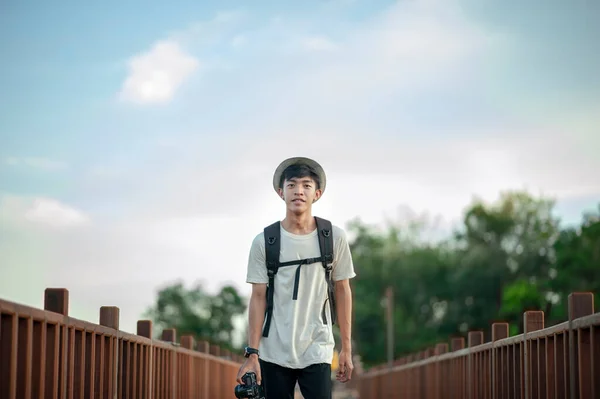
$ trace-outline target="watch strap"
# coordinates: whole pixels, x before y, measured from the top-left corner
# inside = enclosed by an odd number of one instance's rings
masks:
[[[259,350],[255,348],[249,347],[245,347],[245,351],[244,355],[246,358],[253,354],[259,355]]]

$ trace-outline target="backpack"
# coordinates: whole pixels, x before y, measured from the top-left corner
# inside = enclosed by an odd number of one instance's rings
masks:
[[[314,217],[317,225],[319,244],[321,256],[316,258],[309,258],[285,262],[280,262],[280,221],[276,222],[264,228],[266,264],[269,281],[267,291],[266,318],[263,331],[263,338],[268,336],[272,316],[273,308],[274,280],[279,268],[294,265],[298,265],[296,270],[293,296],[293,300],[297,300],[301,266],[317,262],[321,262],[325,271],[325,278],[328,290],[328,298],[330,305],[332,324],[336,323],[336,313],[333,282],[331,278],[332,264],[334,257],[333,249],[332,222],[318,217]],[[321,316],[325,325],[326,323],[325,306],[327,301],[324,302]]]

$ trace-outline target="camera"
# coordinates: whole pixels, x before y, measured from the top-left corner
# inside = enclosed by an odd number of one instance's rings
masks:
[[[263,391],[262,386],[257,383],[256,374],[253,372],[246,372],[242,377],[242,384],[237,385],[234,389],[234,393],[236,398],[248,398],[265,399]]]

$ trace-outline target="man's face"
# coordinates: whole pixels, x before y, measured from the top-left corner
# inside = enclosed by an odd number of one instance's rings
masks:
[[[321,190],[316,189],[316,182],[310,177],[304,177],[302,178],[292,178],[283,182],[283,188],[279,190],[280,192],[280,196],[286,201],[286,207],[295,213],[302,213],[311,207],[312,203],[316,201],[321,196]]]

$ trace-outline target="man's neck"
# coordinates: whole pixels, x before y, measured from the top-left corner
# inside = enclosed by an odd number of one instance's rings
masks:
[[[303,213],[298,215],[290,212],[289,211],[286,215],[285,219],[282,220],[282,225],[285,230],[293,234],[302,235],[311,233],[316,227],[316,223],[313,216],[310,212]]]

